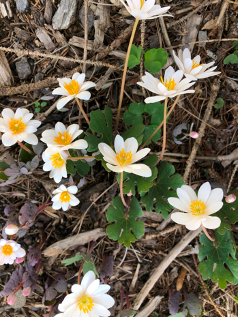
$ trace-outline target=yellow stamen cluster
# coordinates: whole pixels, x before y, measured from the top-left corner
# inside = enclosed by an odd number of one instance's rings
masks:
[[[124,147],[120,152],[119,154],[118,152],[116,158],[118,162],[120,165],[121,166],[126,165],[124,164],[129,164],[132,160],[132,155],[131,151],[126,153],[125,152]]]
[[[194,68],[204,65],[202,64],[197,63],[194,59],[193,59],[192,63],[193,61],[192,68],[191,70],[196,69]]]
[[[61,157],[62,156],[58,153],[55,154],[50,157],[50,160],[52,160],[52,166],[55,168],[60,168],[65,162],[65,160]]]
[[[88,295],[84,295],[78,302],[79,309],[82,310],[83,310],[84,314],[85,314],[92,310],[94,306],[94,304],[92,298],[87,296]]]
[[[13,250],[12,246],[8,245],[4,245],[2,249],[2,253],[6,256],[8,256],[12,254]]]
[[[68,203],[69,202],[71,197],[70,196],[68,192],[69,191],[63,191],[60,196],[61,203],[66,202],[64,203]]]
[[[192,202],[191,200],[190,210],[192,214],[196,216],[203,215],[205,212],[206,207],[203,201],[202,203],[200,199],[199,201],[197,200],[193,200]]]
[[[73,79],[69,84],[65,83],[64,87],[70,95],[74,95],[79,93],[79,83]]]
[[[54,138],[54,142],[55,142],[60,145],[69,145],[71,142],[71,134],[67,134],[67,132],[64,132],[64,134],[61,134],[59,131],[58,134],[59,136]]]
[[[166,78],[166,80],[164,83],[162,76],[159,78],[161,79],[161,83],[166,87],[168,91],[170,91],[174,90],[174,89],[176,85],[175,80],[174,78],[170,78],[169,82]]]
[[[17,134],[22,133],[25,129],[27,126],[22,122],[22,118],[19,119],[19,120],[11,118],[10,122],[9,123],[9,127],[11,131],[12,131],[14,135]]]

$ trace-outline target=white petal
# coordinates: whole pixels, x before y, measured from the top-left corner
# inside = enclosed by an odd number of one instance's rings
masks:
[[[2,112],[2,116],[7,123],[9,123],[14,116],[15,115],[13,111],[9,108],[4,108]]]
[[[85,91],[86,91],[91,88],[96,86],[96,84],[90,81],[85,82],[82,86],[81,85],[80,92]]]
[[[211,206],[206,206],[206,210],[205,211],[207,214],[208,215],[215,213],[221,209],[223,205],[223,202],[221,201],[217,202],[216,202],[210,205]]]
[[[80,92],[80,93],[76,95],[76,97],[82,100],[89,100],[91,96],[91,93],[87,91],[82,91],[84,92]]]
[[[61,122],[57,122],[55,126],[56,135],[58,136],[59,131],[62,135],[63,134],[66,132],[66,128],[64,124]]]
[[[110,170],[114,172],[119,173],[123,172],[125,170],[126,172],[126,170],[119,166],[114,166],[108,163],[106,165]]]
[[[131,163],[133,163],[137,161],[138,161],[143,158],[150,152],[150,148],[145,148],[143,149],[142,149],[133,155],[132,158]]]
[[[165,94],[167,91],[167,87],[166,89],[165,85],[163,85],[160,81],[158,84],[158,90],[159,90],[161,94]]]
[[[192,62],[191,58],[188,58],[184,59],[184,61],[185,73],[189,74],[191,72],[192,66]]]
[[[183,203],[184,205],[189,206],[190,206],[191,202],[191,200],[187,192],[181,188],[178,188],[177,190],[177,194],[179,198]]]
[[[79,72],[77,72],[73,74],[72,79],[75,79],[73,80],[77,81],[78,76],[81,75]]]
[[[109,295],[105,294],[103,294],[99,296],[94,296],[94,302],[102,305],[107,308],[111,308],[113,306],[115,302],[113,298]]]
[[[189,205],[187,205],[183,204],[183,202],[177,198],[171,197],[170,197],[167,199],[169,203],[170,204],[174,207],[182,211],[186,212],[190,212],[190,209]]]
[[[219,217],[215,217],[207,216],[205,221],[204,219],[202,222],[202,223],[205,228],[211,229],[215,229],[219,227],[221,223],[221,221]]]
[[[4,145],[5,146],[11,146],[16,143],[18,139],[17,140],[17,135],[14,135],[10,133],[7,132],[3,134],[2,137],[2,142]]]
[[[183,189],[189,196],[191,201],[197,200],[197,196],[195,192],[191,187],[187,185],[183,185],[182,187],[181,185],[181,189]]]
[[[212,190],[208,199],[205,203],[207,207],[208,207],[213,204],[217,202],[222,201],[223,197],[223,190],[221,188],[217,188]]]
[[[114,143],[115,152],[118,153],[120,153],[121,150],[125,148],[124,139],[119,135],[118,134],[115,138]]]
[[[84,294],[85,293],[88,287],[95,279],[95,275],[93,271],[88,271],[84,276],[82,280],[81,285],[83,289]]]
[[[131,152],[133,156],[137,151],[138,147],[138,143],[136,139],[137,138],[132,137],[127,139],[126,140],[124,143],[124,147],[125,153],[132,151]]]
[[[27,135],[24,139],[24,141],[32,145],[37,145],[38,143],[38,139],[35,134],[29,133],[31,134],[27,134]]]
[[[109,317],[110,315],[110,313],[108,309],[107,309],[103,306],[99,304],[95,304],[94,307],[95,311],[96,310],[98,314],[98,316],[103,317]]]
[[[149,97],[145,99],[145,103],[153,103],[164,100],[166,97],[167,96],[156,96],[152,97]]]
[[[111,147],[104,143],[100,143],[98,146],[99,149],[104,158],[105,161],[110,163],[113,164],[118,165],[118,161],[117,161],[115,152],[113,151]]]
[[[62,209],[63,211],[67,211],[69,207],[69,203],[67,202],[62,202]]]
[[[82,286],[78,284],[73,284],[75,285],[72,285],[71,289],[72,293],[74,293],[77,297],[78,298],[82,297],[83,296],[85,291],[84,290]]]
[[[207,182],[203,184],[202,185],[199,190],[198,193],[198,200],[200,200],[205,203],[208,199],[210,195],[211,191],[211,186],[209,182]]]
[[[151,83],[146,82],[146,83],[141,82],[137,82],[138,85],[145,88],[150,91],[156,94],[158,94],[161,92],[158,90],[158,86],[159,80],[156,85],[154,85]]]
[[[71,198],[69,202],[70,205],[72,206],[76,206],[80,203],[79,198],[78,200],[75,196],[71,195],[70,194]]]
[[[175,72],[174,68],[171,66],[169,66],[165,71],[164,79],[164,83],[167,79],[169,81],[173,76]]]
[[[57,88],[52,91],[53,96],[54,95],[58,95],[69,96],[69,94],[64,88],[60,87]]]
[[[33,114],[31,113],[26,114],[23,118],[22,116],[22,121],[25,125],[26,124],[30,121],[33,116]]]
[[[187,59],[187,58],[191,59],[191,54],[188,48],[185,48],[183,52],[183,60]]]
[[[16,257],[24,257],[26,255],[26,251],[22,248],[19,248],[15,253]]]
[[[54,210],[58,210],[61,209],[61,202],[59,199],[58,201],[54,201],[52,205],[52,207]]]
[[[72,194],[76,194],[78,190],[77,186],[71,186],[66,189]]]
[[[78,140],[66,146],[62,147],[62,150],[73,149],[86,149],[88,146],[87,140],[86,142],[84,139],[79,139],[81,140]]]
[[[175,81],[176,84],[180,82],[182,78],[184,73],[183,72],[182,70],[177,70],[179,71],[176,71],[172,77],[173,79],[174,77]]]
[[[77,78],[77,82],[78,82],[80,87],[81,87],[85,79],[85,73],[80,74],[78,73],[79,74]]]
[[[77,303],[74,303],[74,304],[67,308],[65,312],[64,313],[63,317],[82,317],[81,312]]]
[[[147,12],[151,9],[152,9],[153,5],[154,7],[155,1],[156,0],[148,0],[145,2],[144,3],[141,9],[142,11]],[[140,2],[139,0],[138,2]]]
[[[194,217],[191,213],[187,213],[175,212],[176,213],[171,214],[171,219],[175,222],[179,224],[185,225],[190,222],[194,221]]]
[[[180,60],[176,55],[174,51],[173,52],[175,61],[179,69],[185,71],[184,69],[184,65],[183,64]]]
[[[129,173],[133,173],[137,175],[145,177],[149,177],[152,176],[152,172],[150,168],[147,165],[143,164],[129,164],[131,165],[126,165],[122,167],[124,171],[128,172]]]
[[[191,71],[191,73],[190,74],[194,76],[195,75],[196,75],[201,71],[202,67],[203,66],[199,66],[195,68]]]
[[[67,103],[73,99],[75,98],[73,97],[75,96],[71,95],[60,99],[57,103],[57,109],[59,110],[64,107]]]
[[[201,225],[201,220],[197,220],[190,222],[186,224],[186,228],[189,230],[197,230]]]
[[[88,287],[86,291],[86,294],[90,296],[92,293],[96,291],[99,286],[100,282],[99,279],[97,279],[93,281]]]
[[[95,292],[91,294],[93,295],[90,296],[95,297],[97,297],[102,295],[103,294],[107,293],[110,289],[110,286],[106,284],[101,284]]]

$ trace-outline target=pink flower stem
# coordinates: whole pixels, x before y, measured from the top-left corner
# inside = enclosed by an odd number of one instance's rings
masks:
[[[26,151],[33,156],[35,156],[35,154],[29,149],[24,145],[23,144],[22,142],[18,141],[17,140],[18,145]]]
[[[75,99],[79,107],[79,108],[85,119],[89,126],[90,122],[85,112],[84,111],[81,103],[77,97],[75,97]]]
[[[128,208],[128,206],[125,201],[123,191],[123,172],[121,172],[120,185],[120,195],[123,203],[126,208]]]
[[[66,159],[69,159],[73,161],[76,161],[86,159],[92,159],[96,157],[92,156],[88,156],[76,157],[72,157],[70,156]]]
[[[163,141],[162,150],[159,158],[158,161],[161,161],[163,157],[164,152],[166,147],[166,126],[167,112],[167,108],[168,96],[165,100],[164,107],[164,114],[163,129]]]
[[[212,238],[209,234],[206,229],[203,225],[202,223],[201,225],[203,230],[208,239],[212,241],[214,241],[216,240]]]

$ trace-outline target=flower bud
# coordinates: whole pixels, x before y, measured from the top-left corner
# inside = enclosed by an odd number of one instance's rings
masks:
[[[17,233],[19,229],[19,228],[18,226],[13,224],[9,224],[5,229],[5,233],[8,235],[13,235]]]
[[[13,305],[15,303],[16,299],[16,298],[15,294],[10,294],[7,298],[7,302],[9,305]]]
[[[15,261],[16,264],[19,264],[23,262],[24,261],[24,257],[19,257],[21,258],[16,258]]]
[[[126,195],[129,197],[133,196],[132,195],[132,191],[130,189],[130,192]]]
[[[25,298],[27,296],[31,293],[31,289],[29,286],[27,287],[22,290],[22,294]]]
[[[225,199],[225,200],[227,203],[231,203],[235,201],[236,200],[236,196],[233,194],[228,195]]]
[[[197,132],[193,131],[188,135],[192,138],[196,139],[200,136],[199,135]]]

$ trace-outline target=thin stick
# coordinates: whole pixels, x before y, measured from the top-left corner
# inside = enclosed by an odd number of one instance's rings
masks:
[[[88,156],[74,157],[68,156],[67,160],[68,159],[69,159],[73,161],[79,160],[92,159],[96,157],[92,156]]]
[[[123,203],[125,207],[129,207],[128,206],[125,201],[123,191],[123,172],[121,172],[120,185],[120,195]]]
[[[75,97],[75,99],[79,107],[79,108],[83,115],[85,119],[89,126],[90,122],[87,116],[84,111],[81,103],[77,97]]]
[[[139,21],[140,20],[136,19],[134,25],[131,36],[130,41],[128,47],[126,58],[125,62],[123,75],[122,78],[121,88],[119,102],[117,115],[116,122],[115,131],[115,135],[117,134],[119,121],[120,114],[123,98],[125,82],[126,78],[126,74],[128,66],[128,62],[131,49],[131,48],[136,30],[137,26],[137,25]]]
[[[35,156],[35,154],[23,144],[21,143],[23,142],[17,141],[18,145],[30,154],[34,156]]]
[[[166,146],[166,127],[167,107],[168,98],[165,99],[164,108],[164,119],[163,124],[164,128],[163,133],[163,141],[162,150],[158,161],[162,160]]]
[[[211,238],[211,237],[204,226],[203,225],[202,223],[201,225],[203,230],[208,239],[212,241],[215,241],[215,239]]]
[[[85,22],[84,29],[85,27],[84,34],[84,53],[83,58],[84,62],[88,59],[87,58],[87,52],[88,36],[88,0],[84,0],[85,16]],[[83,66],[83,73],[87,72],[86,71],[86,64],[84,63]]]
[[[157,132],[161,127],[163,125],[164,121],[162,121],[155,131],[150,135],[150,136],[140,148],[141,149],[145,147],[145,146],[152,138]],[[170,115],[177,103],[180,96],[181,95],[178,95],[167,115],[166,118],[167,119]]]

